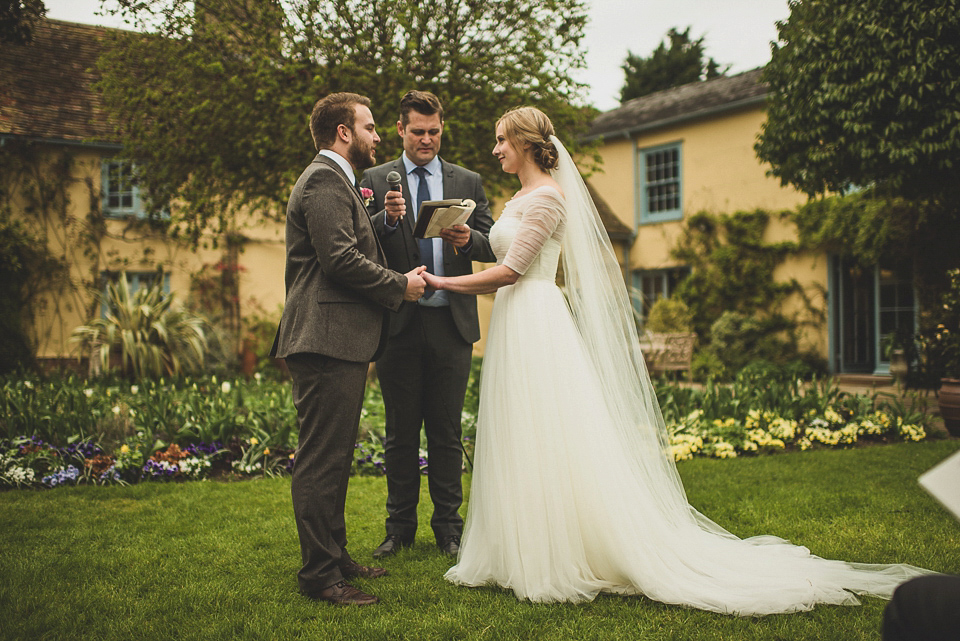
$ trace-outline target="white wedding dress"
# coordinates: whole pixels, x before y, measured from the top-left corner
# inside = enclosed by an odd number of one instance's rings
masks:
[[[519,598],[540,602],[592,600],[599,592],[641,595],[663,602],[729,614],[760,615],[808,610],[818,604],[857,604],[855,593],[890,597],[897,583],[927,571],[907,565],[867,565],[820,559],[801,547],[770,535],[741,540],[697,512],[687,501],[665,442],[665,431],[645,369],[634,369],[636,381],[625,381],[631,363],[617,362],[636,342],[632,320],[597,340],[598,324],[623,311],[621,294],[594,299],[589,288],[604,282],[623,289],[619,271],[585,277],[572,261],[597,259],[581,255],[563,258],[567,295],[555,284],[561,250],[582,253],[604,235],[597,231],[598,217],[585,226],[571,216],[597,215],[578,211],[567,216],[565,198],[553,187],[542,187],[509,201],[489,235],[499,262],[522,274],[516,284],[498,290],[488,332],[482,373],[474,472],[465,529],[458,562],[445,575],[448,580],[464,586],[498,585],[513,590]],[[572,222],[581,245],[563,244]],[[568,201],[583,182],[575,186],[560,182]],[[616,262],[598,270],[613,272]],[[562,159],[573,165],[564,149]]]

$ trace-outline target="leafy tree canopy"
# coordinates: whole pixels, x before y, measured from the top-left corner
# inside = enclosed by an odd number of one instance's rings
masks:
[[[704,62],[704,37],[693,41],[689,38],[690,26],[680,33],[676,28],[671,28],[665,36],[669,41],[669,49],[663,40],[649,57],[644,58],[629,51],[622,68],[625,74],[625,83],[621,91],[621,103],[658,91],[701,80],[710,79],[723,75],[729,69],[729,65],[722,68],[712,57]]]
[[[571,141],[593,114],[580,106],[583,88],[571,75],[584,65],[580,42],[587,17],[582,0],[398,0],[388,3],[365,0],[293,0],[256,2],[161,0],[118,0],[117,11],[152,31],[151,35],[120,32],[114,48],[100,60],[105,101],[123,133],[127,155],[140,163],[139,178],[154,208],[168,208],[179,228],[196,242],[204,228],[227,229],[230,211],[242,205],[266,215],[281,213],[292,183],[315,153],[308,129],[309,115],[315,100],[333,91],[352,91],[370,96],[382,141],[377,151],[378,162],[397,156],[402,148],[395,129],[400,97],[413,87],[435,92],[445,104],[444,158],[483,173],[488,190],[509,184],[491,154],[494,121],[508,107],[533,103],[551,115],[560,135]]]
[[[779,40],[773,47],[772,57],[763,74],[769,88],[767,119],[756,147],[758,156],[772,165],[772,174],[810,195],[845,191],[852,186],[875,186],[881,194],[937,201],[960,194],[960,5],[959,0],[806,0],[790,2],[790,18],[778,24]]]
[[[32,39],[33,31],[36,22],[45,16],[46,8],[42,0],[0,0],[0,43],[23,44],[29,43]]]

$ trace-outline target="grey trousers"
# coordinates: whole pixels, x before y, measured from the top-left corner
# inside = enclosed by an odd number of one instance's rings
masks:
[[[293,380],[293,400],[298,413],[299,439],[292,477],[292,497],[303,565],[297,574],[301,593],[312,595],[342,580],[340,568],[352,560],[346,550],[347,542],[344,510],[349,477],[363,399],[368,364],[345,361],[317,354],[299,353],[285,358]]]

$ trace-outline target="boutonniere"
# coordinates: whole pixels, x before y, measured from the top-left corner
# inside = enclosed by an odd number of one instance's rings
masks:
[[[361,194],[364,204],[364,206],[368,206],[373,197],[374,193],[370,188],[361,187],[360,190]]]

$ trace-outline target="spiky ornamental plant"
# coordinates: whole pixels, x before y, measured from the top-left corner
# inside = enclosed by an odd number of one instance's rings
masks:
[[[164,375],[178,375],[202,369],[209,346],[207,321],[179,305],[172,294],[165,294],[160,284],[140,288],[132,293],[124,272],[115,282],[108,284],[104,301],[106,312],[101,318],[96,318],[74,330],[71,340],[81,345],[82,353],[88,354],[93,372],[110,369],[112,353],[119,353],[121,374],[132,379],[157,378]]]

